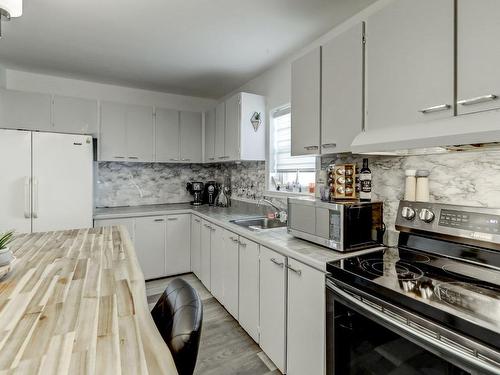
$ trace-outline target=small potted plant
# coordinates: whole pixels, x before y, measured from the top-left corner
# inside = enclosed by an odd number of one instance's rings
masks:
[[[13,256],[12,252],[8,246],[13,240],[14,232],[14,230],[10,230],[2,234],[0,234],[0,266],[8,265],[13,260]]]

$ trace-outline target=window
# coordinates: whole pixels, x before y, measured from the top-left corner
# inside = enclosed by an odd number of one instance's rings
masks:
[[[271,114],[270,141],[269,176],[268,187],[270,191],[301,193],[313,193],[316,174],[316,157],[312,156],[291,156],[291,110],[289,105],[287,107],[276,110]]]

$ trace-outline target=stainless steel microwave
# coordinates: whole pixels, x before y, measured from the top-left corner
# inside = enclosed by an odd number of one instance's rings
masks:
[[[339,251],[345,252],[380,246],[383,241],[384,226],[383,221],[383,202],[325,202],[311,198],[288,198],[288,232],[294,236]]]

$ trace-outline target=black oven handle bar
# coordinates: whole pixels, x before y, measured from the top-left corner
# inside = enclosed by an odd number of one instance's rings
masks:
[[[478,344],[483,350],[480,351],[475,348],[471,348],[441,335],[423,325],[423,318],[410,319],[410,316],[414,318],[413,314],[407,313],[391,305],[389,309],[383,305],[389,305],[379,300],[375,303],[372,298],[368,299],[362,296],[362,292],[356,290],[351,292],[351,288],[340,282],[327,278],[326,283],[327,290],[331,291],[334,295],[335,299],[360,313],[364,315],[369,315],[369,318],[401,335],[411,341],[423,347],[437,355],[446,359],[458,360],[460,364],[468,370],[475,371],[479,370],[489,374],[500,374],[500,364],[484,355],[484,353],[491,354],[491,350]],[[464,342],[470,343],[470,340],[463,338]],[[435,326],[435,324],[428,322],[429,326]],[[348,293],[344,288],[344,286],[349,289]]]

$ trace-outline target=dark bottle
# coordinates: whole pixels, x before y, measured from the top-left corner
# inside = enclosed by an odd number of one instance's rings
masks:
[[[363,162],[363,166],[361,170],[359,175],[360,187],[360,201],[371,201],[372,197],[372,175],[371,171],[368,166],[368,159],[364,157]]]

